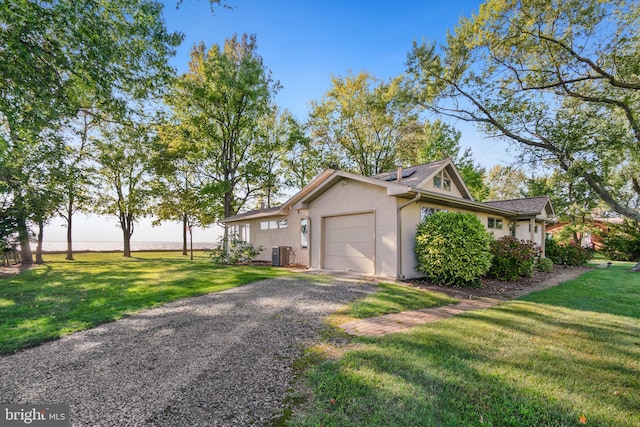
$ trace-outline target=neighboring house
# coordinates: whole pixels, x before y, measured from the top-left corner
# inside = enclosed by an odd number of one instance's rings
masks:
[[[402,278],[420,277],[414,250],[416,228],[419,222],[427,216],[441,210],[475,213],[495,239],[508,235],[535,242],[543,248],[546,224],[553,221],[554,212],[548,197],[543,197],[482,203],[474,201],[462,178],[450,159],[444,160],[369,177],[338,170],[327,169],[280,207],[241,213],[221,221],[242,239],[257,247],[262,245],[266,250],[260,254],[258,260],[271,261],[272,246],[291,246],[290,263],[316,268],[334,270],[349,270],[366,274]]]
[[[591,217],[593,218],[586,218],[583,222],[579,232],[576,233],[582,247],[590,248],[596,250],[601,250],[603,246],[603,240],[611,230],[611,228],[623,223],[624,219],[619,217],[609,218]],[[558,222],[547,227],[547,234],[553,236],[562,233],[567,226],[572,225],[570,222]]]

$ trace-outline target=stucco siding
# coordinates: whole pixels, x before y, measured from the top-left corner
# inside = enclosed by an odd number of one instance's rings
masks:
[[[262,261],[271,262],[272,250],[272,246],[290,246],[292,249],[290,263],[309,266],[309,248],[302,248],[300,238],[300,219],[308,215],[307,209],[299,210],[291,209],[288,216],[275,216],[246,220],[240,220],[227,223],[230,227],[236,225],[249,224],[250,228],[250,244],[256,248],[263,247],[262,251],[256,258],[257,261]],[[287,228],[278,228],[262,229],[261,224],[265,222],[279,222],[283,220],[287,220]]]
[[[328,217],[337,217],[345,215],[373,213],[375,225],[374,274],[395,277],[396,273],[396,208],[395,197],[388,197],[384,188],[348,179],[344,179],[332,186],[312,201],[309,205],[311,224],[311,266],[315,268],[325,268],[323,256],[326,239],[323,228],[324,219]]]

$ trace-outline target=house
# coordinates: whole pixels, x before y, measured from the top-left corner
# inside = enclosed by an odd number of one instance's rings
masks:
[[[414,252],[415,234],[418,223],[427,216],[441,210],[475,213],[495,239],[509,235],[534,242],[544,248],[545,225],[553,220],[554,212],[548,197],[542,197],[481,203],[474,200],[450,158],[440,161],[368,177],[339,170],[327,169],[281,206],[242,213],[221,221],[241,239],[257,247],[261,246],[267,249],[259,255],[259,260],[271,261],[272,246],[291,246],[290,263],[316,268],[334,270],[349,270],[365,274],[401,278],[421,277]]]
[[[580,222],[558,222],[550,225],[546,231],[548,236],[555,236],[572,232],[567,230],[567,227],[572,227],[575,231],[575,236],[579,240],[582,247],[589,248],[596,250],[601,250],[603,246],[604,237],[608,235],[612,228],[625,222],[621,217],[606,218],[600,217],[592,217],[590,218],[585,218]]]

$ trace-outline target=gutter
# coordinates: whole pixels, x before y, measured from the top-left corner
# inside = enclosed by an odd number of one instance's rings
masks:
[[[420,193],[416,193],[415,197],[409,201],[401,205],[397,209],[397,278],[401,279],[404,277],[402,273],[402,232],[401,211],[408,206],[418,201],[422,198]]]

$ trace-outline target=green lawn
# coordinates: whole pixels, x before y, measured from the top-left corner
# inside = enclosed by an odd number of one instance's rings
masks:
[[[157,252],[133,253],[133,258],[124,258],[118,253],[76,253],[76,261],[64,261],[64,255],[45,255],[46,264],[12,277],[0,279],[0,354],[6,354],[75,332],[119,319],[143,309],[157,306],[180,298],[224,290],[258,280],[288,274],[286,270],[267,267],[243,266],[218,266],[211,263],[206,255],[201,253],[192,261],[178,253]]]
[[[349,350],[318,364],[307,373],[313,397],[289,419],[289,425],[361,426],[640,426],[640,273],[629,272],[632,263],[616,263],[612,268],[594,270],[563,285],[485,310],[472,312],[415,328],[412,332],[395,334],[380,338],[353,338]]]
[[[434,307],[455,303],[457,300],[446,295],[439,293],[425,291],[404,285],[399,285],[387,283],[379,283],[380,291],[377,292],[361,300],[356,301],[331,316],[329,320],[331,324],[336,325],[359,319],[369,318],[403,311]]]

